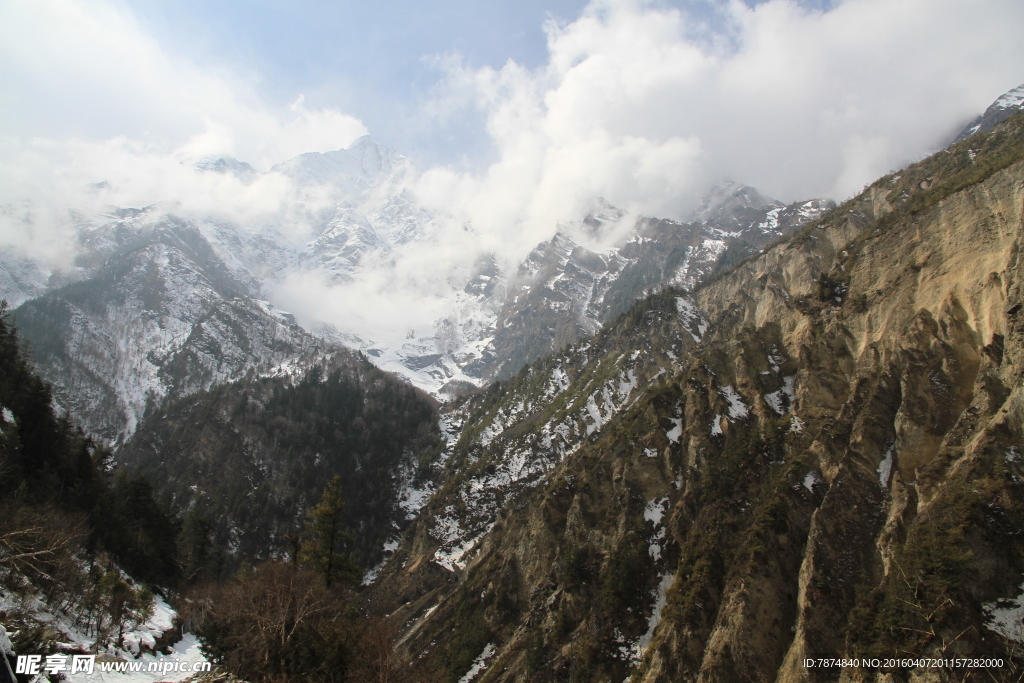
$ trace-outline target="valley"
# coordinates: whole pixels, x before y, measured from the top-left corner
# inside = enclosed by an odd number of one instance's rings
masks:
[[[687,222],[630,215],[602,200],[578,221],[561,223],[519,263],[486,251],[447,285],[434,327],[383,338],[358,324],[298,319],[273,299],[282,282],[302,274],[347,282],[380,277],[431,239],[435,219],[406,188],[409,160],[365,137],[337,152],[301,155],[273,169],[297,183],[296,201],[283,211],[315,227],[301,239],[281,227],[285,213],[254,229],[160,207],[122,208],[75,220],[80,250],[73,266],[57,272],[7,253],[0,261],[0,285],[11,304],[3,401],[24,401],[10,387],[33,386],[33,412],[5,406],[1,470],[31,482],[32,459],[22,446],[44,423],[60,475],[35,489],[18,483],[0,497],[12,512],[49,511],[75,530],[74,546],[46,547],[76,586],[124,581],[134,599],[173,603],[179,631],[198,634],[205,655],[242,677],[293,677],[297,680],[522,681],[1017,681],[1024,673],[1024,544],[1024,332],[1021,249],[1024,220],[1024,113],[997,118],[990,110],[949,147],[876,181],[839,205],[821,198],[783,204],[733,181],[716,186]],[[7,608],[68,615],[86,608],[44,569],[3,563]],[[975,672],[952,666],[806,666],[818,659],[997,659],[1001,666]],[[250,625],[278,619],[309,630],[280,646],[250,635]],[[257,172],[242,162],[218,158],[199,172],[252,178]],[[25,530],[0,525],[0,559],[20,556],[9,542]],[[113,640],[105,605],[84,631]],[[132,499],[135,509],[92,505],[84,481],[104,500]],[[136,530],[124,540],[98,522],[112,516]],[[32,645],[58,648],[60,635],[52,632]],[[123,633],[106,647],[125,656]]]

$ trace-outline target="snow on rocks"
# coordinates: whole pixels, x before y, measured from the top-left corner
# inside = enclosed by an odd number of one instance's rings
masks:
[[[888,487],[892,469],[895,446],[893,443],[887,449],[876,471],[878,474],[880,487],[884,489]]]
[[[713,418],[710,425],[710,431],[712,435],[717,436],[722,435],[723,431],[721,426],[721,422],[724,417],[720,414],[716,414]]]
[[[155,647],[157,638],[173,626],[173,619],[177,614],[162,597],[156,595],[152,614],[146,622],[125,635],[123,643],[126,648],[137,655],[144,647],[151,649]]]
[[[782,416],[788,413],[795,399],[795,385],[796,375],[785,377],[783,387],[771,393],[764,395],[764,400],[778,415]]]
[[[166,653],[152,652],[158,638],[173,626],[176,612],[162,597],[156,595],[152,612],[145,622],[125,630],[122,648],[109,644],[99,646],[99,652],[110,665],[123,666],[124,670],[103,671],[101,662],[96,662],[92,674],[63,672],[65,680],[76,683],[145,683],[181,681],[209,664],[195,635],[187,633]],[[79,651],[96,652],[95,634],[84,630],[77,616],[54,609],[42,601],[41,596],[20,600],[17,604],[9,596],[0,596],[0,609],[14,609],[31,614],[33,620],[47,625],[58,633],[61,640],[69,647]],[[4,629],[0,625],[0,652],[12,652],[10,640]]]
[[[707,319],[696,305],[689,299],[685,297],[676,297],[676,308],[683,326],[691,336],[695,342],[700,343],[704,336],[709,326]]]
[[[511,438],[506,436],[508,430],[530,416],[543,413],[573,383],[564,368],[564,359],[555,359],[555,365],[546,381],[539,383],[533,395],[521,397],[511,404],[498,405],[486,418],[487,422],[468,443],[459,441],[466,448],[470,466],[485,459],[488,467],[476,469],[473,475],[463,482],[458,494],[462,499],[458,515],[452,505],[436,515],[429,535],[439,544],[433,560],[454,572],[463,568],[476,544],[492,527],[499,511],[513,495],[542,481],[545,474],[560,461],[580,448],[585,437],[595,434],[615,415],[628,407],[639,383],[636,365],[643,352],[636,351],[613,360],[614,372],[599,385],[565,404],[533,429]],[[445,453],[450,454],[454,448],[456,421],[467,417],[448,417],[453,434]],[[648,456],[657,458],[657,452],[653,451]]]
[[[671,429],[666,432],[666,436],[672,444],[678,443],[683,431],[682,422],[682,418],[670,418],[674,425]]]
[[[612,417],[626,406],[630,395],[637,386],[637,378],[633,368],[626,371],[621,372],[617,380],[610,380],[601,388],[588,396],[585,406],[585,419],[589,418],[590,422],[586,427],[587,435],[593,434],[610,421]],[[598,399],[602,401],[598,407]]]
[[[778,231],[779,225],[779,213],[784,207],[779,206],[769,210],[765,216],[765,220],[761,222],[756,227],[763,232],[773,232]]]
[[[123,670],[102,671],[102,667],[98,662],[91,674],[81,673],[73,674],[65,673],[66,679],[71,683],[138,683],[175,682],[184,680],[200,670],[210,671],[205,667],[210,664],[202,653],[198,638],[192,634],[185,634],[181,641],[171,647],[169,654],[158,653],[154,654],[146,653],[134,660],[128,660]],[[130,670],[137,667],[138,671]]]
[[[739,394],[730,384],[719,389],[719,393],[726,401],[729,405],[727,412],[729,418],[738,419],[747,417],[749,413],[749,408],[742,400]]]
[[[653,639],[654,633],[662,618],[663,611],[667,604],[667,594],[675,580],[675,575],[671,573],[660,575],[659,583],[651,594],[654,599],[654,603],[651,614],[648,618],[648,627],[646,632],[638,638],[632,646],[627,648],[620,648],[633,662],[637,663],[641,662]]]
[[[812,470],[807,473],[803,479],[802,485],[809,491],[813,493],[813,487],[817,484],[823,483],[823,481],[818,473]]]
[[[0,653],[7,654],[12,654],[14,651],[8,635],[2,624],[0,624]]]
[[[659,499],[653,499],[647,503],[644,512],[644,520],[651,522],[657,527],[661,525],[665,512],[665,508],[669,498],[666,496]]]
[[[474,661],[469,671],[459,679],[459,683],[469,683],[475,679],[480,673],[486,669],[488,661],[495,653],[495,647],[492,643],[488,643],[482,652]]]
[[[559,364],[552,371],[551,380],[543,396],[548,399],[555,397],[570,386],[571,380]]]
[[[1017,643],[1024,645],[1024,583],[1020,588],[1021,593],[1016,598],[996,601],[982,605],[982,609],[989,619],[988,628],[998,633],[1004,637]]]

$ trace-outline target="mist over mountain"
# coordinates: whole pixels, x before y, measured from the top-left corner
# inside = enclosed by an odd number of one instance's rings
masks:
[[[114,443],[123,442],[151,407],[250,373],[272,374],[307,367],[334,345],[359,349],[373,362],[437,396],[450,396],[514,374],[525,364],[594,333],[641,297],[664,286],[691,287],[818,215],[832,204],[826,200],[802,201],[787,207],[745,185],[729,182],[714,187],[689,223],[633,216],[599,198],[586,215],[550,226],[550,234],[519,261],[513,251],[491,251],[469,225],[454,234],[445,217],[432,214],[415,199],[418,171],[408,159],[364,136],[342,151],[302,154],[261,174],[245,163],[219,157],[195,165],[200,180],[214,185],[226,178],[250,188],[284,177],[291,189],[277,211],[248,224],[197,212],[171,202],[140,208],[121,207],[74,215],[74,265],[46,273],[46,263],[11,254],[0,265],[5,299],[19,304],[15,316],[62,408],[91,432]]]
[[[178,659],[220,666],[190,683],[523,683],[527,681],[947,683],[1019,680],[1024,672],[1024,269],[1024,85],[984,104],[1020,77],[1019,2],[995,0],[983,9],[962,0],[689,3],[594,0],[568,19],[549,14],[534,61],[481,62],[457,52],[423,57],[416,102],[393,103],[368,136],[359,82],[274,85],[211,58],[223,45],[171,47],[140,19],[143,5],[44,0],[0,5],[0,66],[16,86],[0,87],[0,399],[0,682],[25,658],[97,654],[97,665]],[[367,32],[365,60],[421,15],[412,10]],[[72,83],[65,107],[24,107],[48,81]],[[320,29],[337,45],[336,7],[324,8]],[[295,69],[318,34],[310,30],[292,48]],[[238,23],[270,16],[259,3]],[[367,72],[386,80],[391,57]],[[79,108],[74,127],[53,127]],[[494,8],[461,6],[467,17]]]
[[[990,132],[994,127],[1014,114],[1024,108],[1024,84],[1008,91],[991,104],[986,110],[964,128],[953,142],[959,142],[978,132]]]

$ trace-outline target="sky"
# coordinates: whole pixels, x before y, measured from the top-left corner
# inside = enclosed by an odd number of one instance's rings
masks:
[[[551,234],[558,221],[576,218],[599,196],[634,213],[683,219],[713,183],[732,178],[786,202],[825,196],[842,201],[879,176],[939,149],[999,95],[1024,81],[1024,4],[1017,0],[520,0],[378,0],[372,3],[322,0],[0,0],[0,247],[15,248],[58,264],[72,255],[68,210],[86,211],[110,204],[137,206],[172,200],[185,209],[255,225],[287,199],[289,187],[274,173],[248,185],[195,173],[193,161],[227,155],[265,169],[303,152],[340,149],[366,134],[408,156],[420,171],[410,189],[429,210],[448,217],[455,231],[470,225],[483,244],[504,245],[517,256]]]

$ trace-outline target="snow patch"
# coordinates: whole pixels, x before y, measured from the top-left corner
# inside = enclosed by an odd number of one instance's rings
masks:
[[[653,522],[655,526],[659,526],[662,522],[665,512],[665,507],[669,499],[666,496],[659,499],[653,499],[647,503],[644,512],[644,517],[645,521]]]
[[[795,376],[789,376],[784,378],[784,383],[783,387],[764,396],[765,402],[780,416],[785,415],[789,410],[795,399]]]
[[[809,491],[813,492],[813,486],[817,484],[823,483],[823,481],[817,472],[812,470],[806,474],[803,480],[803,486]]]
[[[685,297],[676,297],[676,307],[681,321],[695,342],[700,343],[708,328],[709,323],[694,303]]]
[[[719,390],[720,395],[729,403],[729,407],[727,411],[729,417],[734,419],[747,417],[749,413],[749,408],[743,402],[740,396],[730,384]]]
[[[425,484],[421,489],[410,484],[405,487],[400,496],[398,505],[404,511],[406,520],[411,520],[415,518],[418,512],[426,503],[429,498],[433,493],[433,489],[429,484]]]
[[[4,626],[0,623],[0,653],[7,654],[13,654],[14,652],[12,645]]]
[[[666,432],[666,436],[670,441],[672,443],[678,443],[682,433],[682,418],[669,418],[674,423],[674,427]]]
[[[492,643],[488,643],[482,652],[474,661],[471,667],[467,673],[459,679],[459,683],[469,683],[477,677],[480,673],[486,669],[488,660],[495,654],[495,647]]]
[[[660,584],[651,592],[655,600],[651,615],[648,619],[648,629],[637,641],[632,650],[632,657],[635,662],[641,662],[653,639],[654,632],[660,623],[663,611],[667,603],[667,593],[675,581],[675,574],[666,574],[661,576]]]
[[[721,427],[721,421],[724,417],[720,414],[716,414],[713,419],[710,426],[711,434],[714,435],[722,435],[723,431]]]
[[[1021,594],[1013,599],[999,600],[981,605],[983,609],[990,621],[987,627],[1003,636],[1020,644],[1024,644],[1024,584],[1020,586]]]
[[[892,469],[895,445],[893,443],[886,451],[881,462],[876,471],[879,477],[879,484],[883,489],[888,487],[889,482]]]

